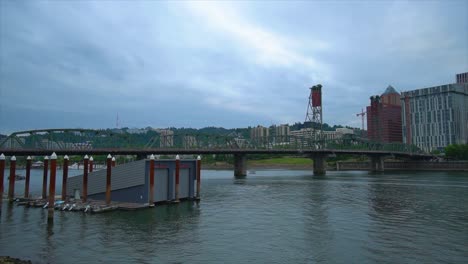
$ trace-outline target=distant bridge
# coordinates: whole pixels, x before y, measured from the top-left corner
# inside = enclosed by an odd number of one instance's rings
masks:
[[[325,174],[325,161],[327,156],[344,154],[365,155],[371,157],[372,167],[376,170],[383,170],[383,157],[388,156],[413,159],[427,159],[433,156],[423,152],[415,146],[397,143],[388,144],[369,141],[351,136],[346,136],[342,138],[316,141],[311,141],[309,137],[287,136],[277,136],[261,137],[253,139],[245,139],[236,135],[228,135],[224,136],[200,134],[171,134],[166,131],[160,132],[151,131],[144,135],[138,134],[121,133],[117,130],[67,129],[45,129],[41,130],[18,131],[0,141],[0,152],[8,156],[49,155],[54,152],[58,155],[136,155],[142,158],[152,154],[233,154],[235,162],[235,175],[246,175],[245,154],[290,154],[305,155],[314,159],[314,174]]]

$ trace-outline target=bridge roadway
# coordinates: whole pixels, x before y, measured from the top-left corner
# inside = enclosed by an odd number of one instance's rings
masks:
[[[142,157],[153,154],[165,155],[174,154],[194,154],[198,155],[209,154],[230,154],[234,155],[234,172],[235,176],[245,176],[247,171],[246,164],[246,154],[274,154],[285,155],[290,154],[307,156],[314,160],[314,175],[321,175],[325,174],[326,165],[325,161],[328,156],[344,154],[361,155],[366,155],[370,157],[372,169],[376,171],[384,171],[383,163],[384,158],[389,156],[410,159],[430,159],[433,155],[422,153],[416,153],[396,151],[374,150],[348,149],[260,149],[229,149],[215,148],[211,149],[157,148],[148,149],[130,148],[97,148],[95,149],[0,149],[0,152],[7,156],[42,156],[49,155],[54,152],[58,155],[115,155],[135,155]]]

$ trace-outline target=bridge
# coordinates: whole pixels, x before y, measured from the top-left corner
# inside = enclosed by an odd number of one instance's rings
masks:
[[[132,134],[117,130],[100,130],[64,128],[21,131],[13,133],[0,141],[0,152],[7,156],[29,156],[50,155],[53,151],[58,155],[135,155],[139,158],[144,158],[148,155],[155,154],[165,155],[170,154],[230,154],[234,156],[234,176],[246,176],[246,154],[290,154],[307,156],[313,159],[314,175],[325,174],[325,161],[328,156],[347,154],[369,156],[374,170],[379,171],[384,171],[383,162],[384,158],[389,156],[407,159],[427,159],[433,156],[423,152],[413,145],[390,143],[373,142],[347,134],[341,138],[324,140],[313,140],[306,136],[272,136],[247,139],[239,135],[181,134],[170,133],[166,131],[148,131],[144,134]]]

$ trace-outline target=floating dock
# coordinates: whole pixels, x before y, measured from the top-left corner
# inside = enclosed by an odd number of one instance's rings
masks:
[[[177,203],[183,200],[200,200],[201,158],[182,160],[177,156],[175,160],[155,160],[154,155],[149,158],[116,166],[115,159],[108,155],[107,160],[107,168],[99,171],[93,171],[92,166],[88,167],[90,160],[92,164],[93,158],[84,157],[83,175],[68,177],[68,157],[64,156],[64,164],[62,193],[60,197],[55,197],[55,185],[56,163],[57,157],[54,152],[51,158],[49,193],[47,197],[47,178],[44,176],[43,184],[42,197],[33,200],[27,196],[23,198],[14,198],[14,188],[9,189],[8,199],[18,205],[47,208],[49,212],[49,218],[53,218],[53,210],[70,211],[81,211],[89,213],[99,213],[116,210],[134,210],[152,207],[160,203]],[[29,177],[27,178],[26,190],[29,189]],[[11,175],[14,175],[14,162],[11,169]],[[47,175],[47,169],[45,165],[43,174]],[[29,174],[30,166],[27,166],[27,177]],[[28,165],[31,161],[28,157]],[[14,181],[14,177],[10,181]]]

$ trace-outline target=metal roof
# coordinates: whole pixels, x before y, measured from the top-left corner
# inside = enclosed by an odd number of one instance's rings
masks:
[[[390,84],[386,89],[382,95],[391,94],[395,93],[398,94],[400,94],[394,89],[396,88],[393,88]]]

